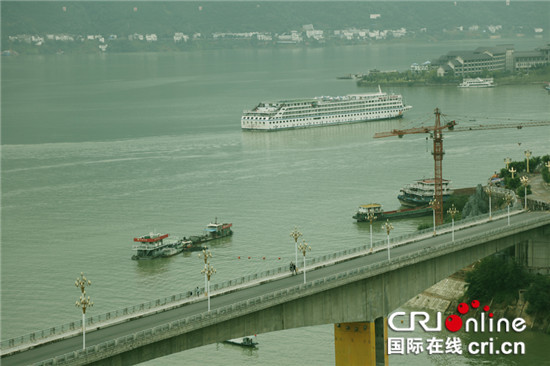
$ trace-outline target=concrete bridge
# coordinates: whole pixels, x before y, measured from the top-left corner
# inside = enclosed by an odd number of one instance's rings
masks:
[[[2,365],[36,364],[43,365],[130,365],[197,347],[251,334],[324,324],[335,324],[336,363],[387,364],[385,316],[422,291],[475,261],[513,246],[519,258],[530,268],[537,271],[548,271],[550,267],[550,212],[538,212],[514,213],[508,226],[506,214],[486,220],[464,223],[455,227],[455,241],[452,243],[449,225],[438,227],[438,236],[432,236],[432,230],[391,242],[390,261],[386,245],[379,245],[372,253],[367,246],[347,251],[338,256],[327,256],[308,265],[307,283],[303,284],[302,276],[291,276],[285,268],[270,272],[268,276],[223,289],[214,288],[211,311],[207,312],[205,302],[185,298],[181,301],[165,301],[164,306],[153,306],[148,315],[134,309],[127,309],[126,315],[111,319],[115,324],[109,325],[106,321],[93,326],[94,330],[86,334],[86,350],[82,350],[82,337],[78,324],[73,330],[56,336],[21,344],[16,339],[2,342]],[[351,343],[360,344],[359,348],[350,347]]]

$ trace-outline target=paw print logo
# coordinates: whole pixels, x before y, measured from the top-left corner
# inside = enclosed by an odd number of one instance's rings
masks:
[[[447,317],[445,321],[445,327],[451,332],[456,332],[462,328],[463,322],[462,318],[458,315],[453,314]],[[473,300],[469,305],[463,302],[458,305],[457,310],[459,314],[464,315],[470,310],[470,305],[472,309],[476,309],[480,307],[480,302],[477,300]],[[490,308],[488,305],[483,306],[483,311],[489,312]],[[487,315],[491,318],[495,315],[491,312]]]

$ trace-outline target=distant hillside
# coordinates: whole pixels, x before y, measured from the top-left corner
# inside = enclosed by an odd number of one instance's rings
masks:
[[[546,34],[549,30],[550,1],[529,2],[512,0],[508,7],[503,0],[488,2],[471,1],[454,3],[450,1],[440,2],[419,2],[415,1],[401,2],[388,1],[382,2],[343,2],[339,1],[325,2],[304,1],[300,2],[247,1],[241,2],[223,2],[203,1],[199,2],[175,1],[170,2],[160,1],[150,2],[134,1],[85,2],[67,1],[63,2],[47,1],[34,2],[28,1],[1,1],[1,28],[3,41],[9,35],[58,33],[81,34],[109,34],[126,35],[134,33],[155,33],[161,36],[168,36],[176,32],[209,34],[213,32],[238,32],[255,31],[281,33],[300,29],[305,24],[313,24],[316,29],[331,30],[353,27],[375,29],[396,29],[404,27],[411,31],[426,27],[428,32],[440,32],[444,29],[451,30],[458,26],[487,25],[503,25],[503,32],[532,33],[534,28],[543,28]],[[370,19],[370,14],[380,14],[379,19]]]

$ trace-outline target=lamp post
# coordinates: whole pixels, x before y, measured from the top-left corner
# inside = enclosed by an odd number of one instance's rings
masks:
[[[90,297],[86,297],[85,287],[91,286],[91,281],[86,279],[82,271],[80,277],[76,279],[75,284],[76,287],[81,289],[81,295],[78,301],[76,301],[75,306],[82,308],[82,318],[83,340],[83,349],[85,349],[85,331],[86,323],[85,318],[86,308],[93,306],[93,302],[91,302]]]
[[[509,169],[509,165],[511,162],[511,158],[508,157],[504,159],[505,165],[506,163],[506,167],[507,171]]]
[[[436,226],[435,215],[435,211],[438,206],[439,202],[435,198],[429,202],[429,204],[433,211],[433,236],[436,236]]]
[[[523,175],[520,179],[521,182],[524,187],[525,205],[524,209],[527,210],[527,187],[529,183],[529,181],[528,177],[524,176]]]
[[[385,222],[383,226],[382,224],[382,228],[386,230],[387,234],[387,245],[388,257],[388,261],[390,261],[390,240],[389,235],[391,230],[394,229],[394,228],[390,222],[389,224],[389,219],[387,219],[386,224]]]
[[[531,156],[531,152],[530,150],[526,150],[525,152],[524,150],[524,153],[526,157],[526,170],[528,174],[529,172],[529,157]]]
[[[376,217],[373,212],[369,211],[367,215],[367,217],[370,222],[370,250],[372,253],[373,247],[373,242],[372,229],[372,225],[373,221],[377,219],[377,215]]]
[[[204,269],[200,272],[203,273],[204,273],[207,278],[207,286],[206,290],[208,298],[208,311],[210,311],[210,290],[209,292],[210,280],[211,276],[216,273],[216,270],[209,264],[211,263],[207,263],[206,265],[205,263]]]
[[[485,191],[489,196],[489,219],[491,222],[492,218],[492,205],[491,198],[493,190],[492,185],[493,184],[489,184],[486,188],[485,186]]]
[[[297,240],[303,235],[302,233],[298,231],[297,227],[295,226],[294,230],[290,233],[290,235],[295,241],[295,264],[297,267],[297,257],[298,247]]]
[[[507,218],[507,223],[509,227],[510,225],[510,204],[512,199],[512,195],[508,192],[507,191],[504,197],[505,199],[506,200],[508,213]]]
[[[509,171],[512,175],[512,179],[514,179],[514,175],[516,171],[514,168],[515,167],[513,167],[509,169]]]
[[[203,249],[202,252],[202,254],[198,254],[199,259],[200,258],[202,257],[204,260],[205,268],[208,263],[208,259],[211,258],[212,258],[212,254],[210,250]],[[208,294],[207,287],[207,274],[205,273],[205,296],[209,295]]]
[[[455,206],[456,205],[452,204],[451,208],[449,208],[447,212],[451,215],[452,219],[452,242],[454,242],[454,217],[458,211]]]
[[[304,285],[306,282],[306,252],[311,250],[311,247],[303,240],[301,244],[298,247],[298,248],[303,254],[303,258],[304,266],[303,270],[304,276]]]

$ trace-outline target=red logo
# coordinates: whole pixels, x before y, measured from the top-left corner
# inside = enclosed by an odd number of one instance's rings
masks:
[[[445,321],[445,326],[449,332],[456,332],[462,328],[463,322],[462,318],[458,315],[453,314],[447,317]],[[469,305],[463,302],[458,305],[457,310],[459,314],[464,315],[469,312],[470,305],[472,309],[476,309],[480,307],[480,302],[477,300],[472,300],[469,307]],[[483,312],[489,312],[490,308],[487,304],[483,308]],[[493,317],[493,313],[489,313],[488,315],[491,319]]]

